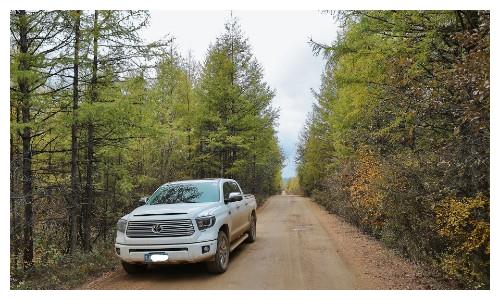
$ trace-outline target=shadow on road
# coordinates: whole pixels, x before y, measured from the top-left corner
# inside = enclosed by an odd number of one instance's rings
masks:
[[[174,281],[182,281],[187,278],[191,281],[194,279],[210,279],[218,275],[209,273],[206,268],[204,263],[196,263],[194,264],[162,265],[161,264],[148,266],[148,268],[145,272],[131,276],[131,275],[124,274],[124,276],[131,280],[135,281],[139,280],[156,281],[156,282],[161,281],[168,280],[169,282]],[[230,272],[232,264],[237,261],[242,252],[244,252],[247,246],[244,242],[232,252],[230,256],[230,263],[227,272]]]

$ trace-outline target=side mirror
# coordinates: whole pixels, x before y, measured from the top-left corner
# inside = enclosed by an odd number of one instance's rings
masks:
[[[224,201],[227,203],[239,201],[241,201],[243,198],[242,194],[237,192],[233,192],[229,194],[229,198],[226,200]]]
[[[140,206],[145,205],[148,199],[148,197],[141,197],[138,201],[138,205]]]

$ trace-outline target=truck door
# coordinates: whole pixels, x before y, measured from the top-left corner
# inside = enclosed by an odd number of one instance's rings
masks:
[[[250,222],[251,208],[248,198],[244,196],[243,192],[240,187],[236,182],[231,182],[232,192],[236,192],[240,193],[244,197],[243,198],[240,204],[241,204],[239,208],[241,212],[241,220],[242,230],[243,232],[247,230],[250,226]]]
[[[240,218],[239,214],[240,212],[239,207],[240,209],[238,202],[231,202],[226,204],[226,206],[228,210],[229,215],[230,235],[230,241],[231,243],[234,239],[238,238],[241,225],[239,220]],[[223,185],[223,191],[224,201],[228,200],[229,198],[229,194],[231,193],[232,189],[230,182],[224,182]]]
[[[243,200],[241,201],[231,202],[227,204],[228,209],[230,213],[230,217],[231,229],[230,237],[231,241],[237,238],[243,233],[244,227],[243,221],[244,217]],[[232,192],[239,192],[241,191],[236,191],[234,185],[229,181],[223,183],[223,188],[224,200],[229,199],[229,194]]]

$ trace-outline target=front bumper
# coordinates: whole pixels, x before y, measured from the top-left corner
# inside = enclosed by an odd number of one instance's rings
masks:
[[[144,254],[159,251],[166,252],[169,258],[164,262],[154,263],[157,264],[169,264],[192,263],[208,260],[214,257],[216,252],[217,240],[211,240],[202,242],[183,244],[172,244],[150,245],[128,245],[117,243],[115,243],[115,253],[122,260],[131,263],[144,263]],[[209,246],[210,250],[204,254],[202,248],[205,246]]]

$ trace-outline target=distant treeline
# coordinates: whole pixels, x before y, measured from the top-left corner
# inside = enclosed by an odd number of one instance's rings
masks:
[[[315,52],[324,55],[328,61],[323,74],[321,87],[316,96],[317,102],[302,134],[298,152],[298,174],[301,188],[328,209],[339,214],[410,258],[430,264],[466,288],[489,288],[490,272],[490,180],[489,176],[490,166],[490,14],[486,11],[348,11],[334,14],[342,28],[336,41],[331,46],[311,41]]]
[[[224,30],[208,49],[205,59],[200,63],[179,54],[172,38],[145,44],[140,33],[148,26],[149,14],[144,11],[19,11],[10,13],[10,97],[11,135],[10,139],[11,275],[11,284],[22,283],[27,273],[61,262],[61,257],[80,252],[90,252],[102,240],[111,248],[116,221],[134,207],[140,196],[148,195],[165,182],[192,178],[227,177],[238,180],[245,191],[262,197],[279,191],[283,160],[275,129],[278,112],[270,105],[275,93],[263,79],[263,69],[252,54],[248,40],[244,37],[236,20],[230,18]],[[88,262],[86,268],[91,268],[92,263]]]
[[[295,195],[299,195],[303,194],[298,177],[290,177],[292,178],[288,178],[283,184],[283,188],[286,192],[288,194]]]

